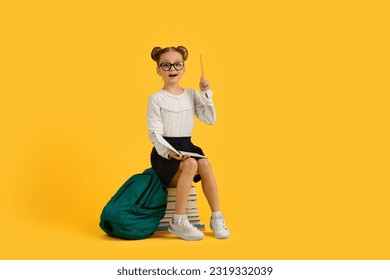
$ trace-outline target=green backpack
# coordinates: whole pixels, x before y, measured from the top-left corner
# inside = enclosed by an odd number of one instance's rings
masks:
[[[140,174],[136,174],[126,181],[111,199],[104,208],[100,217],[100,226],[102,230],[111,236],[127,239],[143,239],[148,237],[154,233],[159,224],[160,220],[164,217],[167,203],[167,190],[156,172],[151,167]]]

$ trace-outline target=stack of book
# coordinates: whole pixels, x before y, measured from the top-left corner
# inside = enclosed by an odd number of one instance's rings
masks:
[[[176,188],[167,188],[168,194],[168,200],[165,215],[161,221],[155,233],[155,234],[169,233],[168,231],[169,221],[172,220],[173,216],[175,212],[176,192]],[[186,214],[191,224],[197,227],[199,230],[204,231],[206,226],[200,222],[199,214],[198,209],[196,205],[197,196],[196,191],[196,187],[192,186],[186,206]]]

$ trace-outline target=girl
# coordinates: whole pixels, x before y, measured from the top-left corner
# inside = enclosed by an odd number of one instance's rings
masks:
[[[191,142],[191,137],[195,115],[202,121],[208,124],[213,124],[216,119],[216,115],[209,83],[202,75],[199,85],[201,91],[200,94],[193,89],[184,89],[179,84],[180,80],[186,71],[185,62],[188,56],[188,50],[182,46],[165,48],[155,47],[151,53],[151,57],[157,64],[157,73],[162,77],[164,84],[162,89],[150,96],[148,103],[147,121],[150,139],[154,146],[151,153],[151,164],[166,186],[177,187],[174,219],[169,223],[169,232],[187,240],[202,240],[205,235],[190,223],[185,213],[186,204],[193,181],[197,182],[201,180],[202,188],[212,212],[210,226],[216,238],[229,238],[230,234],[225,225],[224,218],[220,211],[218,192],[215,178],[209,161],[204,158],[178,154],[169,148],[169,144],[175,149],[204,155],[202,149]]]

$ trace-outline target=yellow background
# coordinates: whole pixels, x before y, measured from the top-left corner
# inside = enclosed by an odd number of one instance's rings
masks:
[[[0,5],[1,42],[0,65],[1,69],[0,208],[0,259],[390,259],[389,197],[390,193],[389,108],[389,6],[386,1],[331,1],[286,0],[265,1],[245,0],[239,2],[198,0],[177,2],[163,1],[3,1]],[[189,50],[187,71],[182,81],[183,86],[197,88],[200,72],[199,54],[202,54],[206,76],[212,85],[218,118],[215,126],[208,126],[197,121],[193,136],[194,142],[203,148],[212,162],[219,186],[222,208],[233,237],[228,240],[214,240],[207,226],[206,238],[200,242],[185,242],[169,235],[138,241],[126,241],[109,238],[98,228],[99,216],[103,206],[128,177],[149,167],[150,144],[145,119],[148,96],[162,87],[161,78],[157,76],[150,52],[153,46],[185,45]],[[208,225],[210,212],[198,187],[201,221]]]

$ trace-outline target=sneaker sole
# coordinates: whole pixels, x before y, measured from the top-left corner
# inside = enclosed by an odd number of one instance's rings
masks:
[[[230,238],[230,235],[228,236],[215,235],[215,238],[220,239],[226,239]]]
[[[210,229],[214,232],[215,238],[220,239],[226,239],[230,238],[230,233],[228,236],[220,235],[216,234],[212,228],[210,226]]]
[[[190,238],[184,236],[176,232],[172,229],[169,227],[168,226],[168,231],[172,234],[177,236],[185,240],[190,241],[198,241],[203,239],[204,237],[204,235],[200,237]]]

